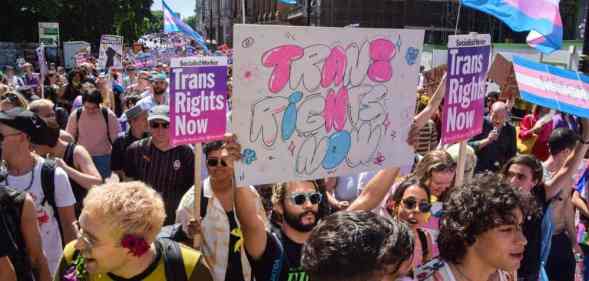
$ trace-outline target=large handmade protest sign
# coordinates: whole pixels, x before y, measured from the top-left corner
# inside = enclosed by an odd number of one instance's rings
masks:
[[[377,170],[384,167],[409,165],[414,151],[406,144],[407,134],[414,114],[419,65],[424,32],[419,30],[329,28],[259,25],[234,25],[235,45],[233,76],[234,95],[233,100],[232,127],[242,147],[242,161],[236,165],[236,177],[238,184],[260,184],[294,180],[310,179],[358,173],[362,171]]]
[[[106,70],[112,67],[118,69],[122,68],[123,50],[123,37],[114,35],[102,35],[100,43],[98,65],[100,69]]]
[[[514,56],[513,62],[516,78],[520,92],[520,97],[529,102],[560,111],[582,117],[589,117],[589,98],[588,94],[589,86],[589,76],[583,74],[578,72],[567,70],[553,66],[539,63],[518,56]]]
[[[171,62],[172,66],[170,77],[170,132],[172,144],[190,144],[223,139],[226,127],[227,95],[227,59],[223,57],[199,57],[174,58]]]
[[[486,78],[489,66],[491,38],[489,34],[473,34],[469,35],[463,35],[449,36],[448,49],[448,67],[445,98],[444,102],[442,120],[442,144],[451,144],[466,140],[481,133],[482,129],[484,112],[484,99],[486,92]]]

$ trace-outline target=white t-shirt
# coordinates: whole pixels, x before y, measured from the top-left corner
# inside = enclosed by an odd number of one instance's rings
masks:
[[[57,214],[53,214],[53,210],[48,202],[41,206],[44,196],[41,184],[41,171],[42,165],[45,160],[37,156],[34,171],[34,178],[31,187],[27,190],[32,178],[32,173],[30,172],[20,176],[13,176],[9,175],[6,182],[7,186],[22,192],[28,192],[33,198],[37,212],[37,217],[39,224],[43,247],[43,249],[47,257],[50,272],[52,276],[57,269],[63,251],[63,247],[59,227],[56,218]],[[55,186],[55,200],[57,207],[66,207],[74,205],[76,202],[67,174],[63,169],[56,167],[54,180]]]

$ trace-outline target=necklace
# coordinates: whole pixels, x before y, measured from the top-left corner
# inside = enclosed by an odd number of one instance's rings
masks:
[[[28,185],[23,191],[24,192],[28,192],[31,188],[34,182],[35,174],[36,159],[33,159],[33,166],[31,170],[31,177],[30,181]],[[10,187],[11,187],[9,180],[9,179],[8,175],[5,180],[7,186]]]
[[[456,270],[461,276],[462,277],[468,281],[474,281],[472,280],[461,271],[458,266],[454,265],[452,265],[452,268],[456,269]]]

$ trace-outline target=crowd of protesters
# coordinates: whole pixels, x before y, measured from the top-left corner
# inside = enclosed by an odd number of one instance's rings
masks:
[[[92,59],[68,71],[52,64],[43,80],[28,62],[18,68],[6,66],[0,77],[0,133],[2,162],[0,173],[0,280],[39,281],[85,280],[296,281],[424,280],[471,281],[504,280],[589,280],[589,272],[581,272],[582,264],[589,264],[589,247],[585,225],[589,220],[586,153],[589,147],[589,120],[537,106],[523,117],[513,114],[513,99],[503,99],[500,92],[488,92],[482,133],[467,142],[464,184],[456,185],[457,146],[440,146],[440,108],[445,90],[443,81],[427,99],[419,98],[408,141],[418,152],[410,172],[396,166],[356,175],[255,186],[235,186],[234,165],[241,157],[239,139],[229,132],[224,140],[203,144],[202,192],[195,195],[195,151],[191,145],[172,145],[169,134],[169,67],[162,63],[150,69],[138,69],[128,60],[123,68],[101,73]],[[196,198],[201,202],[200,210],[193,210]]]

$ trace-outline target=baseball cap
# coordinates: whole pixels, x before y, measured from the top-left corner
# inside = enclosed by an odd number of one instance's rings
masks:
[[[49,138],[49,130],[46,123],[36,114],[28,110],[19,107],[6,111],[0,112],[0,123],[8,126],[24,133],[30,137],[31,143],[39,145],[51,145]]]
[[[142,113],[147,111],[140,106],[142,105],[135,105],[126,111],[125,114],[126,120],[132,120],[138,117]]]
[[[148,120],[149,122],[159,120],[167,122],[170,122],[169,113],[169,106],[167,105],[159,105],[152,108],[151,109],[149,113]]]
[[[167,79],[166,75],[163,73],[154,73],[151,78],[152,78],[152,81],[166,81]]]

